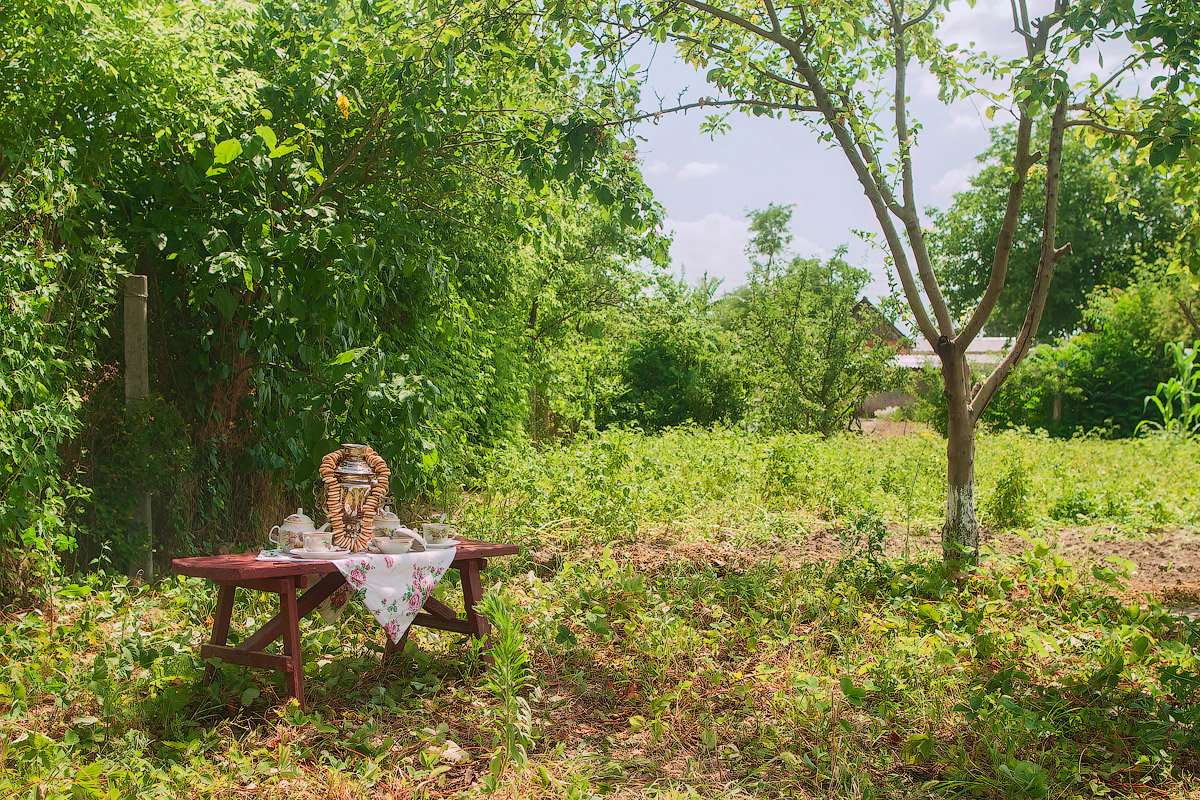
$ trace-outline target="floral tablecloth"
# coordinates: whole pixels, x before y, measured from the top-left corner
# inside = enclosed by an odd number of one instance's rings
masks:
[[[330,597],[319,610],[327,621],[336,618],[351,592],[357,595],[393,642],[399,642],[423,605],[454,560],[456,547],[396,555],[366,553],[332,561],[346,579],[347,586]],[[302,561],[279,550],[263,550],[256,560],[275,560]]]

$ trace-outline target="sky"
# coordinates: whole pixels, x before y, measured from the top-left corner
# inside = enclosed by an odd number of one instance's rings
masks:
[[[749,239],[747,213],[771,204],[793,204],[792,249],[805,257],[828,257],[845,244],[851,264],[868,268],[876,278],[866,293],[875,298],[887,291],[884,254],[855,235],[854,230],[879,230],[862,189],[841,152],[824,146],[801,123],[731,114],[731,130],[712,139],[699,129],[705,112],[668,114],[635,127],[645,179],[665,211],[667,230],[673,235],[672,266],[693,282],[705,274],[722,280],[721,292],[743,285],[749,266],[744,250]],[[923,125],[914,158],[915,192],[919,207],[947,208],[980,167],[976,157],[989,145],[989,128],[1013,119],[998,112],[990,122],[984,112],[987,102],[966,100],[947,106],[937,99],[937,83],[928,75],[913,75],[909,82],[911,117]],[[1014,54],[1021,44],[1013,33],[1009,0],[979,0],[972,9],[963,4],[947,18],[942,35],[965,46],[973,42],[993,53]],[[681,90],[686,101],[717,94],[702,75],[676,59],[668,44],[642,54],[650,65],[642,103],[645,108],[659,108],[655,93],[663,97],[663,106],[673,106]],[[1075,71],[1078,78],[1100,69],[1098,64],[1083,62]],[[1104,56],[1111,66],[1119,54],[1111,48]],[[1031,14],[1044,3],[1032,1]]]

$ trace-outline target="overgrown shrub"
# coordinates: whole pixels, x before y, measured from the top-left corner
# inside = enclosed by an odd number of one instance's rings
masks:
[[[1132,437],[1145,412],[1145,399],[1172,372],[1172,361],[1164,347],[1181,334],[1185,326],[1173,302],[1174,287],[1170,283],[1146,279],[1123,290],[1102,289],[1093,293],[1084,312],[1084,330],[1057,345],[1040,345],[1031,350],[998,391],[981,418],[985,425],[1000,428],[1039,428],[1057,437],[1096,431],[1108,437]],[[924,377],[925,390],[921,395],[921,417],[944,433],[946,412],[940,372],[929,368]],[[986,370],[974,370],[979,381],[986,377]]]
[[[118,246],[99,229],[79,224],[73,216],[96,200],[96,192],[76,175],[76,152],[69,143],[58,139],[22,140],[17,150],[0,126],[0,512],[0,597],[39,591],[44,576],[56,567],[55,557],[75,544],[65,520],[66,503],[81,493],[66,472],[58,450],[80,429],[81,378],[92,367],[96,338],[102,335],[104,310],[115,301],[117,270],[113,261]]]
[[[1006,468],[996,481],[983,506],[987,519],[991,524],[1003,528],[1019,528],[1028,524],[1032,516],[1030,511],[1031,490],[1029,472],[1019,451],[1009,461]]]
[[[643,310],[643,322],[622,353],[619,370],[622,392],[603,403],[597,421],[601,426],[634,423],[645,429],[656,431],[688,423],[703,425],[740,420],[745,410],[744,390],[734,364],[731,345],[709,319],[711,296],[709,285],[692,288],[668,278],[660,280],[656,298]]]

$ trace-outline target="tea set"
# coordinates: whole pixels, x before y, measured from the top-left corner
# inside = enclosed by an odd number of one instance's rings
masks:
[[[422,523],[420,532],[405,526],[389,508],[385,508],[375,516],[370,551],[387,554],[400,554],[453,547],[459,543],[452,536],[452,526],[446,522]],[[315,522],[303,512],[303,508],[298,508],[296,512],[288,516],[282,523],[271,528],[268,537],[273,544],[291,556],[311,560],[331,560],[356,555],[352,551],[335,547],[332,532],[327,530],[329,523],[316,527]]]

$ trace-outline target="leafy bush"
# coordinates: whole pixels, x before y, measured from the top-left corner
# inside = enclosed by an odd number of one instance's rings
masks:
[[[642,311],[642,322],[621,356],[619,372],[623,392],[603,403],[597,421],[601,425],[636,424],[647,430],[656,431],[690,422],[702,425],[736,421],[741,418],[745,407],[743,388],[731,360],[730,346],[710,319],[710,287],[691,288],[665,276],[659,283],[657,297]]]
[[[754,420],[768,430],[816,432],[827,436],[846,426],[856,408],[870,395],[895,382],[894,369],[888,366],[895,350],[875,333],[875,314],[861,312],[860,296],[870,277],[868,271],[850,266],[840,253],[825,261],[793,257],[788,250],[791,206],[773,206],[749,213],[753,237],[747,249],[753,263],[747,287],[734,293],[730,323],[737,332],[747,363],[747,381],[754,389]],[[890,299],[884,303],[889,314],[899,309]]]
[[[1183,331],[1183,322],[1173,302],[1173,286],[1148,279],[1122,290],[1100,290],[1092,294],[1084,311],[1085,330],[1057,345],[1040,345],[1031,350],[998,391],[981,418],[986,425],[1002,428],[1040,428],[1058,437],[1096,431],[1110,437],[1132,437],[1144,415],[1145,398],[1170,376],[1172,361],[1164,348]],[[946,412],[940,372],[928,369],[922,381],[921,416],[944,433]],[[987,372],[976,369],[976,380],[983,380]]]
[[[117,245],[98,231],[79,226],[72,216],[97,199],[91,186],[80,185],[74,148],[62,140],[19,141],[4,137],[0,128],[0,203],[0,413],[0,597],[37,590],[48,573],[55,568],[56,555],[75,546],[65,515],[67,502],[82,492],[70,483],[59,451],[80,428],[79,411],[83,402],[79,383],[94,363],[95,341],[102,333],[104,309],[115,297]]]
[[[1017,455],[1009,462],[1008,466],[995,483],[991,493],[984,505],[984,510],[991,523],[1002,528],[1017,528],[1027,526],[1031,520],[1029,504],[1032,495],[1028,470],[1019,451]]]

